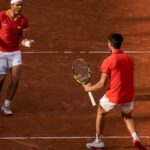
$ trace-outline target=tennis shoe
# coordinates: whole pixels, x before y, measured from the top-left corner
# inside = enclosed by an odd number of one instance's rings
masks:
[[[147,150],[147,148],[146,148],[142,145],[140,141],[135,140],[134,139],[133,144],[138,150]]]
[[[86,144],[86,147],[90,149],[95,148],[104,148],[104,142],[103,142],[99,139],[95,139],[93,142],[89,143]]]
[[[13,114],[13,113],[10,109],[10,107],[7,107],[3,105],[1,108],[1,112],[6,116],[12,116]]]

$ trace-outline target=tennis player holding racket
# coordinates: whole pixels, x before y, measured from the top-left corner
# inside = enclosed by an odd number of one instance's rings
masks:
[[[10,109],[10,105],[18,87],[19,80],[21,72],[22,64],[20,47],[19,46],[19,42],[24,46],[29,47],[33,44],[33,40],[28,40],[26,34],[28,27],[28,22],[27,18],[22,15],[21,12],[22,12],[23,0],[11,0],[10,3],[10,9],[6,11],[0,12],[0,92],[2,88],[4,81],[6,77],[7,70],[8,68],[11,74],[11,79],[7,92],[6,98],[2,107],[1,106],[1,111],[2,111],[4,115],[12,115],[13,113]]]
[[[132,58],[122,52],[121,48],[121,44],[122,46],[123,39],[122,35],[114,33],[115,34],[110,34],[108,37],[108,46],[111,51],[111,55],[104,60],[102,65],[101,68],[101,72],[102,72],[100,80],[94,85],[83,85],[86,92],[99,90],[105,86],[108,80],[109,80],[109,86],[107,90],[105,95],[100,99],[98,108],[97,112],[96,123],[96,139],[91,143],[87,143],[86,147],[91,148],[99,147],[103,148],[104,146],[104,142],[102,141],[102,137],[104,125],[104,119],[106,115],[116,107],[120,107],[123,119],[133,139],[133,144],[140,150],[146,150],[146,149],[141,143],[139,137],[135,128],[134,122],[132,117],[132,113],[134,101],[133,102],[134,96],[134,62]]]

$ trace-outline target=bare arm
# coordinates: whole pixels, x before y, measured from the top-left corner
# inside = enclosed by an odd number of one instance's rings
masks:
[[[95,84],[93,85],[87,84],[89,85],[83,85],[85,91],[88,92],[93,91],[97,91],[104,87],[105,87],[106,84],[108,79],[108,74],[104,73],[102,73],[101,76],[100,80]]]

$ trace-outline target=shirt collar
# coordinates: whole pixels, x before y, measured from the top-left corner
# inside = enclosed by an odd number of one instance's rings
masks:
[[[11,16],[10,15],[10,10],[8,10],[4,13],[12,20]],[[21,15],[17,15],[15,19],[13,20],[16,20],[21,17]]]
[[[112,54],[119,54],[124,52],[121,50],[112,50]]]

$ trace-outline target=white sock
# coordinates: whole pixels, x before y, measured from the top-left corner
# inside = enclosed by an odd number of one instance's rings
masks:
[[[139,137],[136,132],[134,132],[130,135],[134,138],[132,139],[135,140],[140,141]]]
[[[96,139],[100,140],[101,142],[102,140],[102,135],[96,133]]]
[[[4,101],[4,106],[9,107],[10,107],[11,101],[7,99]]]

